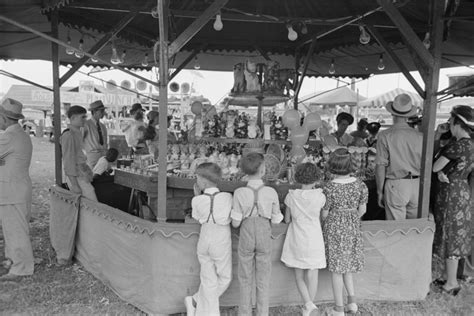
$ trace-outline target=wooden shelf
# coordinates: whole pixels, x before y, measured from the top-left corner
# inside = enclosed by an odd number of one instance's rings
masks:
[[[199,140],[209,142],[230,143],[254,144],[256,143],[273,144],[283,145],[287,145],[291,144],[291,141],[283,140],[273,140],[253,139],[249,139],[227,138],[221,138],[207,137],[203,137]]]
[[[228,99],[229,105],[242,106],[273,106],[279,103],[285,102],[289,100],[289,97],[282,95],[274,95],[258,93],[244,93],[242,94],[229,94]]]

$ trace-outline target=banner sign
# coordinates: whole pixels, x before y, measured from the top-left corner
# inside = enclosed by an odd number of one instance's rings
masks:
[[[132,94],[113,94],[91,93],[65,92],[61,91],[60,93],[61,103],[69,103],[79,105],[88,105],[93,102],[97,100],[101,100],[107,106],[130,106],[134,103],[139,102],[136,96]],[[49,91],[33,90],[31,93],[32,101],[53,104],[53,93]]]

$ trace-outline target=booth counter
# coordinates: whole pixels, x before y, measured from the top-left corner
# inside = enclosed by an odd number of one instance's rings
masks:
[[[158,314],[171,314],[185,311],[183,300],[185,296],[195,293],[199,285],[199,263],[196,256],[196,249],[199,233],[199,224],[150,222],[105,205],[85,199],[59,187],[51,187],[51,241],[59,259],[68,259],[73,256],[90,272],[113,290],[119,297],[147,313]],[[354,276],[358,299],[399,301],[408,300],[423,300],[428,293],[431,280],[431,250],[435,224],[430,218],[400,221],[362,221],[362,227],[365,249],[365,271]],[[272,273],[270,291],[270,306],[301,304],[292,269],[287,268],[280,260],[281,252],[287,227],[286,223],[273,226]],[[237,256],[238,230],[233,230],[233,281],[220,300],[221,306],[238,306]],[[316,302],[333,301],[329,271],[322,269]]]

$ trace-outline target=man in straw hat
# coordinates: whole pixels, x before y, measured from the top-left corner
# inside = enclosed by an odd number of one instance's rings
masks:
[[[0,106],[0,217],[5,243],[5,255],[6,259],[2,264],[9,269],[9,272],[1,277],[0,280],[15,280],[23,276],[32,275],[34,270],[34,261],[32,247],[29,235],[29,220],[31,212],[32,186],[29,170],[32,154],[32,143],[30,138],[18,123],[19,119],[24,119],[22,112],[22,104],[14,99],[5,98]]]
[[[96,164],[100,157],[105,156],[107,149],[107,131],[106,126],[99,121],[104,117],[106,108],[101,100],[97,100],[90,104],[89,109],[92,115],[91,118],[86,121],[84,127],[84,149],[86,153],[87,160],[87,164],[92,170]]]
[[[413,104],[411,98],[406,94],[401,94],[396,96],[393,102],[387,102],[386,109],[392,114],[393,120],[393,126],[386,130],[379,133],[376,147],[377,151],[376,160],[376,179],[377,185],[378,203],[381,207],[385,207],[386,220],[399,220],[417,218],[417,213],[419,190],[419,180],[421,165],[422,143],[423,135],[418,131],[410,127],[407,122],[408,118],[414,116],[417,112],[417,108]]]

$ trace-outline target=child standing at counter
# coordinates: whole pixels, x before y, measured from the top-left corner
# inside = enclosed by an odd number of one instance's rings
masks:
[[[288,267],[294,268],[297,287],[304,303],[302,315],[307,316],[318,313],[318,309],[313,302],[317,291],[318,283],[318,269],[326,268],[326,261],[323,237],[320,219],[320,213],[321,209],[325,204],[326,199],[321,189],[314,189],[316,183],[320,178],[321,173],[317,166],[311,163],[304,163],[297,166],[295,172],[295,178],[296,182],[302,185],[301,189],[290,190],[285,199],[285,204],[287,207],[285,214],[285,222],[290,223],[286,235],[285,241],[283,247],[281,259]]]
[[[344,302],[343,295],[345,286],[348,296],[348,302],[345,312],[356,313],[358,309],[355,299],[355,293],[352,274],[362,271],[364,264],[363,244],[360,219],[365,212],[368,199],[368,189],[362,181],[349,175],[353,170],[350,153],[344,147],[336,150],[329,156],[328,169],[335,177],[332,181],[328,182],[323,191],[326,197],[326,203],[322,211],[323,223],[323,232],[329,271],[332,272],[332,279],[333,293],[336,305],[332,315],[344,316]]]
[[[185,303],[187,315],[208,316],[220,315],[219,308],[219,298],[228,287],[231,281],[232,267],[232,252],[230,222],[230,216],[232,208],[232,194],[219,191],[216,184],[222,177],[222,172],[219,166],[213,163],[203,163],[196,168],[197,182],[194,187],[195,196],[192,200],[192,217],[202,225],[197,246],[197,255],[201,266],[200,275],[201,284],[197,293],[185,298]]]
[[[251,297],[252,293],[253,276],[255,273],[256,285],[257,315],[268,315],[269,305],[269,288],[271,272],[272,232],[271,223],[280,223],[283,218],[280,209],[278,195],[275,189],[264,185],[262,178],[265,174],[264,156],[259,153],[250,153],[241,158],[241,169],[248,177],[247,186],[234,190],[233,209],[231,214],[232,224],[235,228],[241,226],[238,249],[238,275],[240,286],[240,294],[239,315],[252,315]]]

